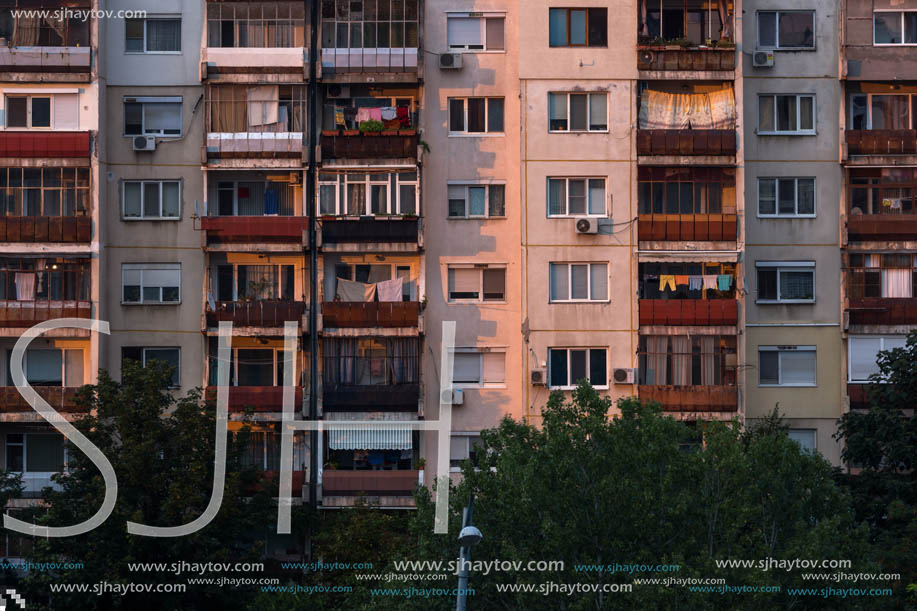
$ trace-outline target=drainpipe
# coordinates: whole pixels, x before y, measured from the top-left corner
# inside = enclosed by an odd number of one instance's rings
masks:
[[[315,118],[317,115],[318,101],[317,66],[318,56],[319,1],[309,1],[310,11],[309,73],[308,132],[308,156],[306,206],[307,204],[310,263],[310,307],[309,311],[310,367],[309,419],[314,421],[318,419],[317,399],[318,377],[317,296],[318,262],[316,248],[316,211],[315,198],[317,173],[316,166],[316,148],[318,144]],[[314,428],[310,432],[310,499],[313,509],[317,508],[318,440],[318,431]],[[310,557],[311,559],[312,533],[314,520],[310,519]]]

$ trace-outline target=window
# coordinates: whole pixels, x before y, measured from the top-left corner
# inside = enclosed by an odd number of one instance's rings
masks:
[[[573,388],[580,380],[587,379],[594,388],[608,388],[607,365],[607,350],[603,348],[548,348],[549,388]]]
[[[252,2],[240,3],[206,3],[207,21],[207,46],[229,48],[281,48],[304,47],[305,3],[289,2],[274,3],[260,2]]]
[[[0,167],[0,216],[87,216],[90,210],[90,185],[89,168]]]
[[[850,129],[860,130],[883,129],[906,130],[914,128],[914,110],[917,106],[917,95],[911,94],[877,94],[855,93],[850,96],[850,114],[849,121]]]
[[[708,335],[642,335],[640,339],[638,354],[638,384],[643,385],[684,386],[736,386],[736,371],[737,345],[735,335],[728,336]]]
[[[607,47],[607,8],[550,8],[549,13],[549,43],[551,47]]]
[[[506,269],[493,267],[449,267],[448,272],[448,295],[449,301],[505,301]]]
[[[772,134],[785,134],[796,135],[815,134],[815,112],[814,95],[775,95],[766,94],[758,96],[759,108],[759,124],[757,133],[761,135]]]
[[[480,450],[481,439],[479,434],[475,433],[461,434],[463,433],[452,433],[450,440],[450,471],[456,472],[460,471],[462,461],[471,459],[472,463],[476,463],[476,455]]]
[[[504,98],[480,98],[449,98],[449,130],[450,134],[466,133],[470,134],[489,133],[502,133],[504,129]]]
[[[340,174],[320,173],[319,178],[319,213],[324,215],[343,216],[408,215],[417,215],[419,210],[419,199],[418,176],[416,171],[393,173],[354,173]]]
[[[174,347],[122,347],[121,353],[122,363],[128,359],[135,360],[144,367],[154,361],[161,361],[169,365],[172,369],[171,387],[176,388],[180,386],[180,373],[181,369],[180,354],[180,348]]]
[[[420,382],[420,364],[423,357],[419,338],[376,337],[344,338],[324,338],[322,342],[322,355],[323,360],[322,379],[325,389],[339,389],[343,386],[373,386],[414,385]],[[216,343],[214,340],[211,354],[215,356]]]
[[[305,111],[307,104],[304,86],[290,85],[237,85],[209,85],[205,91],[205,102],[204,121],[207,132],[228,133],[269,133],[277,135],[259,137],[296,140],[305,130]]]
[[[447,43],[450,50],[473,50],[501,51],[505,49],[504,30],[505,15],[501,13],[496,14],[464,13],[448,13],[447,18]]]
[[[655,167],[639,166],[638,171],[638,214],[716,214],[723,213],[732,214],[736,213],[735,192],[735,168]]]
[[[221,302],[229,302],[241,300],[256,301],[282,300],[287,301],[293,300],[295,281],[295,265],[263,265],[221,264],[216,266],[216,286],[217,300]]]
[[[639,282],[638,295],[640,299],[662,300],[677,299],[736,299],[736,263],[704,262],[699,261],[690,263],[674,263],[642,262],[638,263],[638,276]],[[666,320],[666,315],[660,312],[660,320]]]
[[[804,452],[809,453],[815,453],[816,449],[816,429],[788,429],[788,437],[800,445]]]
[[[853,383],[860,382],[869,382],[872,375],[880,373],[877,361],[879,352],[891,350],[897,348],[904,348],[906,344],[906,336],[883,336],[875,337],[849,336],[848,365],[848,380]]]
[[[815,217],[815,178],[758,178],[758,217]]]
[[[79,1],[65,5],[72,10],[55,13],[52,5],[44,3],[35,4],[30,8],[41,9],[41,13],[22,13],[16,10],[17,3],[6,2],[0,10],[0,37],[7,39],[9,47],[89,47],[89,31],[92,20],[87,19],[91,2]]]
[[[181,53],[181,18],[152,18],[150,19],[125,19],[126,37],[125,51],[129,53]]]
[[[757,303],[773,302],[778,303],[811,303],[815,301],[814,289],[815,283],[815,262],[756,262],[757,276]]]
[[[592,216],[606,216],[605,178],[548,178],[548,192],[547,196],[549,217],[563,217],[587,215]]]
[[[654,44],[659,41],[670,41],[676,39],[685,39],[695,46],[723,38],[730,40],[734,27],[735,0],[649,0],[640,5],[638,28],[638,44]]]
[[[144,135],[182,136],[182,97],[125,97],[124,102],[124,132],[125,136]]]
[[[89,258],[76,259],[49,257],[28,258],[0,257],[0,299],[14,301],[58,302],[63,301],[89,301],[91,272]]]
[[[83,349],[27,349],[22,360],[23,370],[26,380],[31,386],[78,387],[84,385]],[[14,382],[11,374],[12,350],[7,350],[7,386],[13,386]]]
[[[491,385],[501,386],[505,384],[505,351],[492,351],[488,349],[467,349],[457,348],[454,353],[453,370],[453,383],[457,388],[478,386],[485,387]]]
[[[905,214],[910,215],[917,213],[914,203],[914,191],[917,186],[917,172],[914,168],[887,167],[883,168],[858,168],[850,170],[848,191],[850,195],[850,215],[875,214],[896,216]]]
[[[181,268],[179,263],[173,264],[122,264],[122,304],[167,304],[180,302]]]
[[[361,49],[383,49],[418,48],[418,0],[378,0],[321,0],[322,38],[321,47],[325,49]]]
[[[766,49],[789,50],[815,50],[815,11],[759,11],[757,15],[758,21],[758,47]]]
[[[52,107],[51,96],[23,95],[8,95],[6,99],[6,111],[7,117],[6,126],[10,128],[51,128]]]
[[[6,433],[6,469],[15,472],[38,473],[53,473],[65,471],[67,460],[64,436],[56,433],[45,434],[33,433]]]
[[[878,254],[850,253],[849,258],[848,278],[849,296],[853,299],[872,298],[876,297],[887,298],[910,298],[917,294],[915,287],[917,280],[917,257],[911,254]]]
[[[874,45],[906,45],[917,44],[917,11],[875,11],[874,16]]]
[[[178,219],[180,208],[180,181],[125,181],[123,185],[123,214],[125,219],[147,220],[152,219]]]
[[[816,346],[759,346],[758,354],[759,386],[816,386]]]
[[[549,93],[549,131],[556,132],[572,132],[607,131],[607,92],[585,94],[573,93]]]
[[[549,263],[550,289],[550,302],[608,301],[608,263]]]
[[[449,183],[448,188],[448,218],[505,217],[505,184],[476,184],[472,183],[464,184]]]

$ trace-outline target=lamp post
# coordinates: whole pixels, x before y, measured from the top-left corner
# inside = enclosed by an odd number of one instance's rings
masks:
[[[468,566],[470,562],[471,548],[482,540],[483,536],[479,529],[472,525],[472,518],[474,502],[474,496],[472,492],[467,506],[463,511],[462,529],[457,540],[461,544],[456,611],[466,611],[466,593],[469,575]]]

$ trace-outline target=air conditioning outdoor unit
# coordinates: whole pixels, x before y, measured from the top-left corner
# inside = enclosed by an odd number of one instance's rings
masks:
[[[581,234],[598,234],[598,219],[593,217],[578,217],[575,221],[575,225],[576,233]]]
[[[615,368],[613,371],[613,380],[615,384],[634,384],[635,373],[633,368]]]
[[[439,63],[440,69],[446,70],[451,69],[457,70],[463,68],[463,59],[462,54],[456,53],[444,53],[439,56]]]
[[[759,51],[753,52],[753,67],[774,67],[774,52]]]
[[[441,393],[441,402],[443,403],[455,405],[463,405],[463,390],[459,389],[453,389],[451,390],[443,390]]]
[[[539,385],[543,386],[546,385],[547,371],[545,368],[535,368],[530,370],[530,381],[532,385]]]
[[[135,136],[132,143],[134,151],[154,151],[156,147],[156,141],[154,136]]]
[[[329,99],[346,98],[350,98],[350,89],[348,85],[334,84],[329,84],[326,91],[328,100]]]

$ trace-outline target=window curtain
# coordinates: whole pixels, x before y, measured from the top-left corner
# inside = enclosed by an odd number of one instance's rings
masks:
[[[673,360],[673,373],[672,371],[673,384],[677,386],[685,386],[690,385],[692,380],[691,371],[691,363],[692,359],[691,346],[691,339],[687,336],[671,336]]]
[[[61,45],[67,45],[67,21],[64,19],[54,19],[49,16],[44,18],[44,22],[59,36]]]
[[[715,342],[716,338],[713,336],[700,336],[700,340],[702,371],[702,376],[701,385],[714,385],[718,384],[717,375],[717,356],[715,350]]]
[[[882,293],[884,297],[893,298],[907,298],[912,297],[912,269],[882,269]]]
[[[322,347],[324,355],[325,365],[323,369],[323,383],[331,388],[344,384],[353,383],[358,346],[358,340],[354,338],[337,338],[324,341]]]
[[[551,179],[548,186],[549,192],[548,196],[549,206],[549,215],[562,215],[566,214],[566,181],[561,179]]]
[[[234,86],[222,86],[212,88],[211,93],[210,114],[210,132],[236,133],[247,131],[246,116],[247,112],[246,95],[246,88]]]
[[[15,273],[15,281],[18,301],[34,301],[35,297],[35,273]]]
[[[734,95],[730,88],[709,93],[685,94],[674,94],[652,90],[645,90],[641,96],[639,115],[639,129],[730,129],[734,127],[736,114]]]
[[[275,85],[269,85],[265,86],[259,86],[249,87],[247,92],[248,110],[248,121],[250,126],[258,126],[278,123],[279,119],[279,87]]]
[[[730,87],[719,91],[710,92],[707,96],[709,100],[709,105],[711,116],[711,129],[731,129],[735,128],[736,112],[734,93]]]
[[[388,353],[392,355],[392,374],[391,378],[395,384],[414,384],[418,383],[418,379],[419,369],[418,365],[419,357],[419,341],[413,339],[393,339],[387,340],[388,346]]]
[[[154,19],[147,21],[147,49],[157,51],[177,51],[181,49],[180,39],[181,31],[181,21],[173,19]]]
[[[16,19],[13,35],[13,46],[33,46],[37,45],[39,39],[40,17],[27,17],[21,16]]]
[[[668,384],[668,336],[649,336],[648,341],[651,348],[650,360],[655,374],[655,384],[660,385]]]

